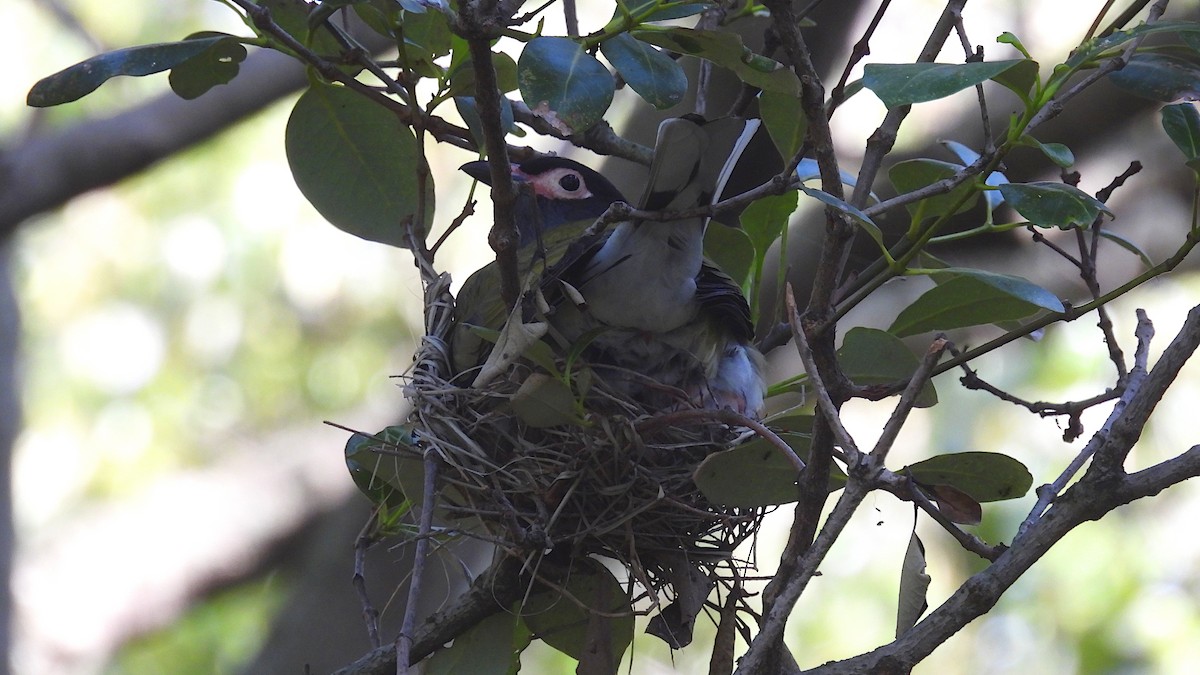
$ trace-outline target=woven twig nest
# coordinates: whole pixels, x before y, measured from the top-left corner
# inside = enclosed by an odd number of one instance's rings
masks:
[[[736,548],[756,534],[765,509],[728,507],[710,502],[692,481],[695,470],[709,456],[738,444],[750,434],[717,412],[688,410],[680,392],[680,409],[666,412],[645,407],[579,364],[572,365],[572,386],[525,361],[516,363],[487,385],[472,388],[449,378],[447,335],[453,324],[447,276],[432,277],[426,289],[426,335],[405,380],[404,392],[413,404],[405,439],[395,443],[377,440],[379,451],[414,460],[436,458],[438,484],[423,502],[434,509],[435,528],[419,536],[453,533],[480,537],[526,561],[525,570],[536,568],[541,555],[558,554],[572,561],[598,555],[623,565],[659,611],[647,629],[677,648],[690,642],[691,623],[702,608],[714,584],[721,584],[741,606],[741,581],[750,563],[734,558]],[[551,407],[564,402],[570,413],[559,423],[534,422],[521,409],[520,398],[536,380],[551,381]],[[356,456],[362,479],[371,484],[395,482],[367,467],[369,456]],[[412,478],[412,465],[401,469],[398,461],[396,470]]]
[[[710,570],[731,559],[734,549],[755,533],[763,510],[730,508],[710,503],[692,481],[693,472],[708,454],[727,449],[742,434],[717,420],[692,419],[686,424],[668,424],[671,413],[654,414],[595,379],[585,403],[587,412],[576,424],[534,427],[513,412],[512,402],[522,382],[533,374],[531,367],[518,363],[506,378],[479,389],[458,387],[427,372],[416,371],[406,388],[416,407],[411,419],[424,451],[433,451],[443,462],[439,509],[453,517],[476,517],[492,536],[514,550],[537,552],[566,548],[573,555],[597,554],[624,563],[635,577],[655,591],[670,583],[671,570],[681,559]]]

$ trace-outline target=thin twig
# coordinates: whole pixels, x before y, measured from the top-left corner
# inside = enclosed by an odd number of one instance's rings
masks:
[[[845,101],[845,88],[853,68],[864,58],[871,53],[869,43],[891,3],[891,0],[881,0],[880,4],[862,36],[854,45],[838,82],[831,92],[826,108],[826,115],[831,117],[839,106]]]
[[[712,420],[733,426],[748,428],[780,451],[800,473],[805,469],[805,463],[785,441],[759,421],[730,409],[707,410],[703,409],[692,409],[675,411],[653,417],[636,425],[635,429],[640,433],[645,433],[664,426],[677,426],[682,422]]]
[[[374,606],[366,589],[365,572],[365,559],[367,551],[376,541],[372,532],[377,525],[379,512],[377,508],[371,515],[356,539],[355,546],[354,568],[352,582],[361,604],[363,618],[366,625],[369,641],[373,648],[379,647],[381,643],[379,632],[379,612]]]
[[[882,464],[916,403],[920,392],[929,380],[934,367],[942,354],[951,345],[944,336],[940,336],[933,341],[919,365],[911,377],[896,406],[884,427],[878,440],[870,454]]]
[[[832,428],[836,439],[843,449],[850,463],[855,463],[861,454],[852,436],[842,423],[837,406],[832,399],[829,389],[818,371],[812,351],[800,320],[793,291],[789,282],[786,293],[786,300],[793,337],[800,357],[809,376],[809,381],[817,400],[817,406]]]
[[[910,499],[953,537],[964,549],[993,562],[1008,548],[1002,545],[998,546],[989,545],[977,536],[961,529],[942,512],[938,506],[934,505],[921,488],[910,479],[908,481]]]
[[[410,575],[408,596],[402,626],[395,642],[397,675],[409,675],[412,663],[411,657],[414,639],[414,631],[426,559],[429,551],[430,539],[427,535],[431,532],[436,490],[439,457],[431,450],[425,453],[422,504],[418,533],[422,537],[416,541],[412,571]]]
[[[1039,487],[1037,491],[1038,500],[1018,529],[1018,537],[1028,531],[1045,512],[1066,486],[1082,468],[1087,461],[1107,440],[1112,428],[1129,402],[1138,396],[1142,383],[1148,375],[1148,358],[1150,342],[1154,332],[1152,324],[1144,311],[1140,309],[1136,311],[1138,316],[1138,326],[1135,331],[1138,341],[1133,368],[1126,379],[1124,391],[1106,422],[1056,479],[1053,483]]]

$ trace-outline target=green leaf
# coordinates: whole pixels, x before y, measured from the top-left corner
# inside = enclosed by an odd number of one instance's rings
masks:
[[[743,229],[749,237],[755,249],[757,256],[762,259],[771,245],[778,239],[788,224],[791,215],[797,208],[798,192],[789,191],[782,194],[765,197],[752,203],[745,209],[739,219]]]
[[[451,53],[451,33],[446,19],[446,15],[441,12],[404,12],[401,25],[406,43],[419,46],[433,58],[441,57]]]
[[[1009,89],[1018,95],[1022,101],[1030,101],[1030,92],[1038,81],[1039,75],[1039,64],[1032,60],[1023,60],[1015,66],[994,77],[994,81]]]
[[[688,80],[685,72],[678,62],[656,49],[623,32],[600,44],[600,50],[629,86],[656,109],[667,109],[680,103],[688,91]]]
[[[888,171],[889,178],[898,194],[903,194],[917,190],[937,182],[954,176],[964,169],[962,165],[925,158],[919,158],[900,162],[892,166]],[[973,207],[978,198],[978,191],[967,181],[960,184],[949,192],[930,197],[905,205],[911,217],[922,221],[943,216],[958,203],[958,207],[951,215],[965,212]]]
[[[1106,229],[1099,229],[1100,236],[1113,242],[1130,252],[1138,256],[1143,264],[1147,269],[1152,268],[1154,264],[1149,255],[1134,243],[1128,239]]]
[[[482,123],[474,97],[466,96],[456,96],[453,100],[460,115],[470,131],[479,148],[483,149],[485,146]],[[512,130],[515,124],[511,103],[507,98],[501,97],[500,101],[501,107],[501,125],[507,134]]]
[[[800,103],[798,97],[788,94],[765,90],[759,94],[759,110],[761,118],[773,142],[785,161],[794,156],[804,143],[807,131],[807,118],[800,110]]]
[[[820,179],[820,169],[819,164],[814,158],[803,158],[797,165],[795,173],[796,177],[800,182],[805,183],[811,180],[816,180]],[[857,186],[857,177],[843,169],[839,169],[839,177],[842,184],[853,188]],[[879,202],[878,196],[874,192],[870,192],[870,199],[877,203]]]
[[[569,386],[560,380],[542,373],[533,373],[526,378],[512,398],[511,403],[514,414],[528,426],[537,428],[584,423],[575,408],[575,398]]]
[[[730,507],[745,508],[756,508],[795,502],[801,494],[798,485],[799,473],[791,460],[780,450],[764,439],[755,438],[735,448],[709,455],[694,472],[693,479],[697,487],[710,502]],[[811,434],[782,432],[778,436],[803,459],[808,458]],[[831,469],[829,489],[833,491],[845,485],[846,475],[835,464]]]
[[[624,6],[632,16],[636,16],[645,13],[657,5],[666,5],[660,9],[651,12],[642,19],[643,23],[655,22],[688,17],[700,13],[713,6],[711,2],[662,2],[662,0],[620,0],[620,4]]]
[[[468,96],[472,97],[476,96],[475,70],[472,62],[468,59],[459,62],[451,67],[448,76],[451,82],[447,93],[452,96]],[[493,54],[493,65],[496,75],[498,87],[503,94],[518,88],[518,66],[509,55],[500,52]]]
[[[310,14],[312,7],[307,0],[255,0],[255,4],[268,9],[272,20],[298,41],[321,56],[339,56],[342,52],[341,45],[322,23],[315,26],[310,25]],[[259,31],[260,35],[272,41],[274,48],[287,53],[292,53],[290,49],[277,42],[273,36]],[[351,73],[362,69],[360,65],[346,65],[341,67]]]
[[[950,268],[930,274],[940,282],[901,312],[887,331],[901,337],[937,330],[944,330],[1023,318],[1039,311],[1064,312],[1065,308],[1057,297],[1045,289],[1019,277],[961,268]]]
[[[1164,131],[1176,146],[1183,154],[1187,163],[1191,164],[1200,158],[1200,114],[1192,103],[1180,103],[1166,106],[1161,110],[1161,121]]]
[[[615,88],[614,80],[608,70],[594,57],[584,52],[577,43],[567,38],[551,37],[539,37],[528,42],[522,52],[517,65],[517,77],[522,98],[534,113],[546,119],[563,134],[572,134],[586,130],[600,120],[611,104]]]
[[[230,81],[239,73],[239,65],[247,56],[246,48],[235,37],[209,32],[202,32],[187,37],[186,40],[210,38],[219,36],[224,38],[199,54],[175,66],[169,74],[169,82],[172,89],[181,98],[189,100],[197,98],[213,87]]]
[[[386,428],[372,436],[360,433],[353,434],[348,440],[345,447],[345,461],[352,478],[358,488],[375,504],[383,504],[399,509],[405,502],[416,503],[421,499],[421,478],[423,469],[415,439],[409,426],[401,425]],[[403,449],[411,450],[411,457],[400,456],[397,451]]]
[[[1029,135],[1023,135],[1019,140],[1019,144],[1025,146],[1035,148],[1039,150],[1049,159],[1058,166],[1062,168],[1068,168],[1076,162],[1073,153],[1066,145],[1058,143],[1045,143]]]
[[[918,368],[920,361],[898,337],[886,331],[856,326],[848,331],[837,354],[842,369],[854,384],[861,386],[884,385],[909,378]],[[927,382],[919,393],[916,402],[916,407],[931,407],[937,404],[937,394],[931,382]]]
[[[1200,26],[1195,21],[1181,20],[1161,20],[1153,23],[1142,23],[1127,31],[1118,31],[1107,36],[1089,41],[1074,50],[1063,66],[1068,69],[1075,69],[1080,67],[1129,41],[1145,35],[1167,33],[1178,33],[1182,35],[1194,34]]]
[[[915,624],[928,607],[927,592],[931,579],[926,572],[926,562],[924,546],[913,529],[903,562],[900,579],[896,631],[897,639]]]
[[[92,92],[107,80],[117,76],[143,76],[168,70],[207,51],[219,43],[229,40],[229,36],[222,35],[213,37],[139,46],[101,54],[39,80],[27,94],[27,105],[34,107],[47,107],[75,101]]]
[[[1064,229],[1074,226],[1087,227],[1102,213],[1112,216],[1112,212],[1101,202],[1076,187],[1060,183],[1046,181],[1027,183],[1008,183],[998,188],[1010,206],[1031,223],[1044,227],[1054,226]]]
[[[977,62],[958,64],[921,63],[899,64],[867,64],[864,69],[863,85],[871,90],[890,108],[943,98],[996,77],[1026,61],[1022,59],[993,62]]]
[[[981,155],[962,143],[950,140],[942,140],[941,144],[955,154],[958,159],[965,165],[974,163]],[[1004,201],[1003,195],[997,190],[986,190],[982,193],[987,209],[987,219],[990,224],[992,220],[992,214]],[[997,171],[992,171],[985,180],[985,184],[994,187],[1010,182],[1004,173]]]
[[[1195,63],[1172,55],[1160,53],[1139,53],[1133,55],[1123,69],[1109,73],[1109,80],[1119,88],[1133,95],[1156,101],[1169,102],[1182,99],[1191,101],[1200,98],[1200,67]]]
[[[413,132],[385,108],[344,87],[317,83],[300,97],[289,119],[285,135],[285,149],[294,178],[301,191],[323,217],[340,229],[365,239],[401,247],[409,247],[404,224],[414,219],[415,236],[423,239],[430,214],[434,209],[432,176],[426,176],[425,214],[418,215],[418,150]]]
[[[1190,31],[1180,31],[1179,36],[1184,44],[1194,52],[1200,53],[1200,32]]]
[[[710,502],[735,507],[753,508],[788,503],[796,500],[799,495],[797,483],[799,473],[791,459],[773,444],[761,438],[754,438],[732,449],[709,455],[697,468],[693,474],[695,484]],[[769,425],[802,461],[808,459],[814,416],[805,414],[796,414],[770,420]],[[846,474],[834,464],[830,470],[829,492],[840,489],[846,484]]]
[[[741,229],[722,225],[714,222],[706,230],[704,240],[705,256],[730,277],[740,286],[744,288],[755,260],[755,248],[746,232]]]
[[[799,80],[791,69],[771,59],[755,53],[744,45],[740,36],[729,32],[683,28],[651,29],[632,30],[633,37],[643,41],[677,53],[698,57],[730,70],[744,82],[760,89],[784,93],[794,96],[799,96]]]
[[[1024,55],[1027,59],[1031,58],[1030,54],[1021,41],[1012,32],[1004,31],[996,38],[996,42],[1002,44],[1008,44],[1012,46]]]
[[[886,251],[886,247],[881,229],[873,222],[869,216],[857,208],[840,199],[821,190],[801,185],[798,190],[847,215],[867,233],[877,244],[881,250]]]
[[[991,502],[1018,498],[1024,496],[1032,485],[1033,479],[1028,469],[1017,460],[1001,453],[969,452],[943,454],[911,465],[897,473],[908,473],[921,485],[948,485],[962,491],[978,502]]]
[[[577,559],[575,568],[563,586],[574,598],[593,610],[607,614],[623,614],[622,616],[608,617],[596,615],[552,589],[535,593],[521,610],[521,616],[534,634],[555,649],[578,660],[584,658],[588,640],[588,629],[596,620],[608,623],[613,662],[618,662],[632,641],[634,632],[634,619],[627,595],[619,582],[599,563],[590,559]]]
[[[500,611],[481,621],[462,634],[456,637],[451,645],[437,650],[423,665],[421,672],[425,675],[451,675],[467,673],[474,675],[504,675],[517,672],[520,667],[520,654],[531,642],[532,634],[519,615],[506,611]]]

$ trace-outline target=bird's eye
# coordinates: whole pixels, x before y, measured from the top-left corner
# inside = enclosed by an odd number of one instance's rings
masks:
[[[575,173],[566,173],[559,180],[560,187],[568,192],[573,192],[577,190],[581,187],[581,181],[579,175]]]

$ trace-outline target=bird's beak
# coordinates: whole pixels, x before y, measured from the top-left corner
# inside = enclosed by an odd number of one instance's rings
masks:
[[[478,161],[468,162],[459,168],[473,178],[487,185],[491,186],[491,177],[489,165],[486,160],[479,160]]]
[[[492,186],[490,167],[487,160],[479,160],[464,164],[459,168],[473,178],[489,186]],[[512,170],[512,180],[519,182],[524,182],[529,177],[519,169],[515,163],[511,166]]]

